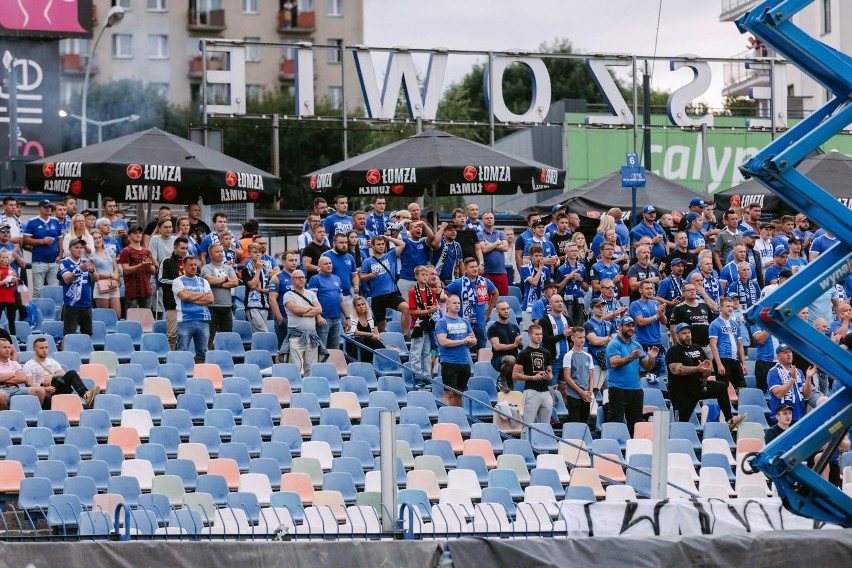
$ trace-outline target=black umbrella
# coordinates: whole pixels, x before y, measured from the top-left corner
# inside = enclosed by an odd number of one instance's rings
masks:
[[[180,204],[197,203],[200,197],[207,203],[271,202],[277,199],[281,179],[241,161],[183,138],[153,128],[147,131],[132,134],[105,142],[37,160],[26,164],[26,185],[29,190],[73,195],[85,199],[96,200],[99,194],[103,197],[112,197],[121,202],[164,202]]]
[[[800,162],[796,169],[838,199],[846,207],[852,206],[852,159],[839,151],[832,151],[828,153],[809,156]],[[760,204],[764,213],[776,216],[781,213],[792,211],[790,207],[761,183],[754,179],[750,179],[715,195],[715,199],[718,209],[725,210],[732,206],[740,206],[745,207],[753,203]]]
[[[616,207],[628,212],[632,208],[631,189],[621,186],[621,172],[617,171],[583,185],[571,191],[537,203],[520,214],[525,215],[531,212],[550,213],[553,206],[559,204],[564,205],[567,210],[589,218],[598,218],[601,212]],[[689,188],[650,172],[646,172],[646,186],[637,188],[636,201],[638,212],[647,205],[654,205],[658,213],[687,210],[690,199],[700,195]]]
[[[505,153],[475,142],[439,131],[428,131],[302,176],[303,187],[306,191],[323,194],[374,195],[421,197],[426,189],[433,190],[437,196],[471,195],[512,195],[519,190],[530,192],[564,187],[565,171],[542,163]]]

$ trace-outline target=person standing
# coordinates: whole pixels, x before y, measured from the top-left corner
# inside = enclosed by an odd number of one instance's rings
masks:
[[[348,331],[350,313],[347,308],[343,293],[340,278],[333,271],[332,260],[326,256],[322,256],[319,261],[319,272],[308,281],[307,289],[314,291],[322,308],[321,314],[316,318],[317,324],[317,334],[322,344],[328,349],[340,349],[341,337],[341,329],[342,321],[344,330]]]
[[[177,333],[178,337],[177,344],[177,350],[190,351],[190,342],[194,342],[196,363],[204,363],[210,332],[209,322],[211,318],[207,306],[214,302],[214,297],[209,284],[206,280],[198,276],[199,264],[197,257],[189,255],[183,259],[184,274],[173,281],[172,288],[176,304]]]
[[[197,203],[194,203],[187,206],[187,215],[190,221],[189,235],[195,242],[200,244],[207,235],[211,233],[211,228],[201,219],[202,213],[201,205]]]
[[[262,247],[255,243],[248,245],[249,258],[243,269],[243,283],[245,287],[245,294],[244,301],[246,317],[250,324],[253,333],[267,332],[266,322],[269,315],[269,291],[270,273],[261,261]]]
[[[505,361],[510,360],[513,368],[523,342],[522,334],[518,325],[511,320],[511,309],[507,301],[498,301],[496,306],[497,320],[488,327],[487,336],[491,345],[492,353],[491,365],[499,373]]]
[[[668,369],[668,392],[679,421],[689,422],[693,411],[701,399],[715,399],[731,431],[735,430],[740,423],[747,418],[747,414],[740,414],[734,418],[726,384],[709,378],[712,373],[712,364],[701,347],[691,342],[691,326],[687,323],[680,323],[675,328],[675,342],[666,353]]]
[[[449,406],[462,406],[461,396],[454,391],[465,392],[471,375],[471,362],[470,347],[475,346],[477,340],[468,318],[460,317],[461,301],[457,295],[449,295],[446,304],[446,315],[437,322],[435,331],[439,350],[439,359],[441,363],[441,380],[444,386],[454,390],[444,389],[443,402]]]
[[[38,216],[28,221],[23,231],[23,244],[28,247],[32,247],[32,256],[31,261],[33,277],[33,298],[40,298],[43,286],[53,284],[56,280],[59,269],[59,263],[60,257],[58,243],[62,230],[59,221],[52,216],[53,206],[49,200],[44,199],[38,202]]]
[[[709,347],[709,327],[713,317],[713,312],[716,305],[708,305],[709,297],[703,289],[703,280],[700,275],[695,275],[691,281],[683,284],[682,289],[683,301],[675,306],[669,323],[671,336],[675,335],[674,330],[676,325],[682,323],[688,323],[691,327],[692,342],[700,346],[710,358],[712,354]],[[699,300],[699,292],[705,297]]]
[[[95,264],[88,259],[83,257],[85,243],[84,239],[76,239],[69,244],[69,257],[62,260],[59,266],[59,276],[63,284],[63,335],[77,333],[78,327],[81,334],[92,335],[92,283],[98,281],[98,275],[95,269]]]
[[[716,370],[717,379],[727,384],[729,383],[737,390],[747,386],[744,379],[747,370],[745,354],[742,342],[742,336],[740,328],[731,318],[734,307],[732,299],[724,296],[720,301],[720,312],[718,317],[711,322],[709,329],[709,343]]]
[[[110,228],[110,235],[114,240],[117,245],[116,254],[123,248],[123,244],[129,230],[129,225],[122,215],[119,214],[117,203],[115,199],[111,197],[104,197],[102,202],[104,217],[109,220]]]
[[[171,256],[161,261],[158,275],[158,279],[161,289],[166,322],[167,323],[166,334],[171,349],[175,351],[177,344],[177,310],[173,287],[173,281],[184,274],[184,259],[187,255],[189,246],[187,238],[176,238],[173,247],[173,251]]]
[[[157,272],[157,265],[151,254],[150,250],[142,246],[143,227],[137,226],[128,233],[129,244],[121,252],[118,260],[122,267],[124,278],[126,308],[144,308],[151,309],[152,305],[153,289],[151,285],[151,276]]]
[[[670,274],[660,282],[655,299],[666,307],[666,317],[670,319],[674,309],[683,299],[682,288],[684,283],[682,278],[684,267],[684,261],[679,258],[674,258],[670,267]]]
[[[509,249],[508,241],[504,232],[495,228],[495,217],[493,212],[487,210],[482,217],[482,228],[479,232],[480,244],[483,256],[483,276],[494,284],[500,296],[508,296],[508,278],[505,263],[505,254]]]
[[[323,253],[331,249],[327,243],[325,227],[320,223],[318,223],[309,230],[313,236],[313,240],[305,246],[302,252],[302,267],[305,272],[308,279],[309,279],[318,273],[318,262]]]
[[[335,212],[327,216],[323,221],[323,225],[328,236],[332,241],[337,233],[341,233],[345,235],[348,231],[352,229],[352,218],[348,213],[348,198],[342,195],[338,195],[334,197],[333,205]]]
[[[643,210],[643,220],[632,229],[630,233],[633,241],[637,242],[642,237],[647,236],[652,239],[651,246],[650,255],[658,262],[662,261],[667,255],[668,241],[666,234],[661,224],[656,221],[657,215],[657,209],[652,205],[648,205]]]
[[[592,355],[583,349],[586,339],[586,333],[584,327],[574,327],[571,331],[572,347],[564,356],[562,364],[563,374],[562,379],[565,383],[565,403],[568,410],[568,422],[587,424],[589,420],[591,404],[594,400],[593,386],[594,382],[594,361]]]
[[[205,264],[209,262],[207,255],[208,248],[212,243],[220,242],[221,238],[221,233],[226,232],[230,233],[228,226],[227,214],[221,211],[214,213],[212,220],[214,225],[212,231],[206,235],[198,246],[198,258],[201,263]],[[231,246],[225,245],[226,255],[227,262],[227,252],[229,248],[234,247],[239,251],[239,244],[238,240],[232,238]]]
[[[792,407],[792,423],[804,417],[807,406],[812,397],[813,383],[813,377],[818,369],[813,365],[804,373],[793,364],[793,351],[787,344],[779,344],[776,351],[778,362],[769,372],[767,376],[767,382],[769,390],[769,401],[770,411],[774,414],[782,404]],[[818,403],[814,401],[813,407]]]
[[[603,242],[600,247],[600,260],[593,264],[589,272],[593,293],[593,297],[601,294],[601,283],[605,280],[611,280],[614,285],[620,289],[622,279],[624,275],[619,266],[613,262],[613,256],[615,248],[614,244],[607,242]]]
[[[446,288],[446,293],[458,295],[461,299],[463,315],[470,322],[477,340],[477,344],[470,349],[473,351],[486,347],[486,337],[485,328],[499,295],[496,288],[492,282],[479,275],[479,263],[475,258],[469,257],[464,260],[465,275],[453,281]]]
[[[415,271],[417,267],[428,265],[432,253],[431,240],[434,235],[431,229],[421,221],[415,221],[410,223],[408,235],[399,237],[407,244],[400,255],[400,268],[398,286],[404,299],[409,297],[409,291],[415,287],[416,277]],[[413,305],[409,301],[409,306]]]
[[[552,368],[553,357],[550,352],[541,345],[543,337],[541,326],[534,324],[528,327],[529,345],[519,353],[512,375],[513,381],[524,381],[523,402],[523,416],[526,423],[550,423],[554,403],[553,394],[549,386],[553,377]],[[522,438],[528,438],[528,428],[522,434]]]
[[[443,223],[433,237],[430,244],[434,251],[431,262],[436,268],[440,280],[446,284],[461,275],[462,271],[462,262],[463,258],[461,245],[456,240],[458,229],[452,224]]]
[[[641,297],[630,304],[630,315],[635,321],[635,338],[647,352],[652,347],[657,347],[658,353],[655,364],[652,369],[654,376],[648,376],[650,382],[656,382],[657,377],[666,373],[665,356],[662,349],[661,325],[666,325],[668,321],[665,314],[665,305],[654,299],[655,283],[647,281],[643,281],[640,288]]]
[[[239,280],[233,267],[224,263],[224,250],[221,243],[214,243],[208,247],[208,252],[211,262],[201,267],[200,276],[205,279],[210,286],[214,300],[207,307],[210,314],[210,340],[208,344],[208,349],[212,349],[212,340],[217,332],[233,332],[233,314],[232,309],[233,303],[232,290],[239,285]]]
[[[580,260],[578,247],[574,242],[570,242],[565,245],[566,260],[558,270],[557,280],[559,291],[563,298],[569,317],[576,323],[584,321],[586,317],[584,306],[584,299],[590,285],[585,281],[586,268],[585,263]]]
[[[717,235],[713,247],[713,260],[715,267],[718,271],[722,270],[727,261],[728,255],[733,251],[735,246],[741,244],[742,240],[742,233],[738,230],[739,216],[733,209],[729,209],[724,215],[724,219],[725,226]]]
[[[617,332],[615,323],[604,318],[605,300],[601,298],[596,298],[591,301],[591,316],[583,326],[586,333],[586,346],[594,361],[594,371],[593,390],[603,393],[608,387],[607,381],[608,375],[606,361],[606,346],[614,339]]]
[[[536,244],[529,248],[529,263],[520,268],[521,278],[524,285],[524,295],[521,305],[522,311],[531,312],[534,305],[544,294],[545,287],[549,287],[554,288],[553,293],[558,289],[558,284],[551,279],[551,267],[544,264],[542,247]]]
[[[431,362],[432,338],[438,318],[438,301],[436,291],[428,285],[428,269],[422,264],[413,269],[416,280],[414,287],[408,291],[408,303],[410,307],[411,322],[411,333],[410,364],[413,370],[427,376],[431,376]]]
[[[654,289],[659,286],[662,278],[659,270],[651,262],[650,246],[643,244],[636,246],[636,256],[637,262],[628,268],[627,274],[630,296],[629,298],[631,302],[638,300],[641,295],[641,287],[644,282],[649,282],[654,285]]]
[[[323,253],[321,257],[326,257],[332,261],[332,273],[337,276],[340,282],[345,304],[344,312],[350,316],[355,315],[352,307],[353,295],[360,294],[360,280],[355,258],[348,251],[348,238],[346,234],[338,233],[334,238],[332,249]],[[342,321],[344,328],[349,328],[348,321]]]
[[[49,409],[52,396],[57,395],[76,393],[84,400],[86,408],[92,408],[95,397],[100,393],[100,386],[94,385],[91,389],[87,389],[79,374],[73,370],[65,371],[55,359],[49,357],[49,345],[47,339],[39,336],[33,343],[33,358],[24,364],[23,369],[25,376],[29,379],[32,386],[42,388],[45,392],[43,407]]]
[[[653,346],[646,352],[633,336],[635,324],[632,317],[628,316],[620,319],[618,323],[618,334],[606,347],[606,362],[608,374],[609,394],[607,421],[620,423],[626,419],[630,436],[634,435],[635,424],[642,420],[644,395],[639,378],[640,365],[645,371],[652,371],[660,348]]]
[[[366,217],[366,230],[375,235],[384,235],[387,228],[390,223],[390,217],[386,213],[386,197],[379,195],[373,197],[372,202],[373,208]]]
[[[292,288],[284,294],[284,301],[288,324],[288,334],[286,340],[286,345],[282,345],[282,353],[289,353],[289,362],[294,363],[300,370],[302,376],[307,375],[312,364],[318,361],[319,347],[321,343],[317,331],[317,318],[322,312],[322,308],[314,292],[305,288],[305,275],[303,271],[296,269],[292,275]]]
[[[294,272],[298,267],[298,251],[294,250],[287,250],[283,256],[283,270],[274,275],[270,281],[269,288],[269,298],[270,308],[273,314],[275,321],[275,331],[279,347],[283,344],[287,336],[287,315],[284,303],[284,296],[292,287],[292,276]]]
[[[550,352],[553,358],[552,365],[552,375],[554,380],[552,386],[556,386],[560,391],[564,390],[562,370],[562,365],[564,358],[571,346],[571,336],[574,323],[567,315],[562,297],[555,293],[550,299],[550,313],[542,317],[538,322],[542,329],[542,346]]]
[[[360,278],[361,282],[368,282],[372,298],[372,305],[375,322],[380,332],[384,331],[386,319],[386,312],[387,308],[401,312],[400,320],[403,333],[407,333],[410,328],[409,306],[400,293],[395,281],[397,272],[397,260],[407,244],[396,237],[378,235],[371,240],[373,255],[362,263]],[[385,253],[388,242],[395,246]]]

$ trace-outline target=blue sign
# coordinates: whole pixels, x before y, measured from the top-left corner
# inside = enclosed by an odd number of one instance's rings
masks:
[[[646,168],[642,166],[637,166],[633,167],[629,166],[621,166],[622,187],[644,187],[646,183]]]
[[[634,168],[639,167],[640,165],[638,157],[638,154],[634,153],[627,153],[626,156],[626,161],[627,167]]]

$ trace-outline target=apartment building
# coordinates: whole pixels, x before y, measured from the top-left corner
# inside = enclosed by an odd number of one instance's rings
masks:
[[[140,80],[157,86],[170,102],[183,105],[200,95],[202,60],[199,42],[200,37],[262,42],[271,46],[247,46],[246,55],[247,98],[259,96],[262,92],[293,88],[295,77],[295,49],[286,45],[307,42],[317,45],[354,45],[364,43],[363,0],[95,0],[95,38],[103,25],[109,9],[117,4],[126,11],[120,23],[106,30],[93,56],[90,81],[99,82],[126,79]],[[60,42],[62,104],[67,104],[74,92],[81,90],[91,39],[65,39]],[[334,107],[342,104],[343,84],[340,50],[314,50],[315,90],[318,100],[324,96]],[[211,51],[208,55],[207,69],[216,69],[226,65],[221,55]],[[348,89],[350,109],[362,105],[359,90]],[[347,85],[357,85],[354,65],[344,66]],[[223,94],[207,91],[211,101]]]
[[[794,22],[811,36],[842,52],[849,53],[852,49],[852,4],[842,0],[816,0],[794,16]],[[786,86],[788,98],[788,115],[792,118],[805,116],[825,103],[829,96],[827,91],[792,65],[786,65]],[[747,96],[750,88],[769,86],[768,71],[748,69],[742,64],[728,63],[725,67],[725,84],[722,95],[737,97]],[[739,17],[759,5],[762,0],[721,0],[720,21],[733,23]],[[736,54],[736,58],[775,57],[776,53],[768,47],[744,34],[743,46],[749,49]]]

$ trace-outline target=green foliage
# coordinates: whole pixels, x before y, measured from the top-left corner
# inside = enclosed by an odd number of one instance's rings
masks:
[[[732,97],[728,96],[723,99],[724,114],[731,116],[747,116],[752,117],[757,115],[758,105],[758,101],[744,97]]]

